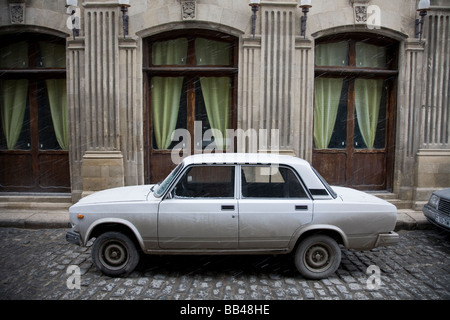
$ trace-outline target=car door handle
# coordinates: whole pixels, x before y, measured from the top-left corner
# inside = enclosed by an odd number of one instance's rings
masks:
[[[298,211],[304,210],[308,210],[308,206],[306,205],[295,205],[295,210]]]
[[[234,210],[235,208],[235,206],[233,205],[223,205],[222,204],[221,209],[225,211],[226,210]]]

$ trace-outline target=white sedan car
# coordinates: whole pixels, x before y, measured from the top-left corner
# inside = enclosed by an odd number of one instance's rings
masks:
[[[295,157],[266,154],[204,154],[186,157],[161,184],[115,188],[98,192],[84,198],[70,208],[70,218],[73,228],[66,233],[67,241],[83,246],[92,238],[96,238],[91,251],[94,264],[108,276],[123,276],[135,269],[141,254],[294,254],[296,267],[303,276],[314,280],[330,276],[340,265],[341,255],[340,244],[350,249],[367,250],[376,247],[396,244],[400,237],[393,231],[397,221],[397,210],[395,206],[385,201],[363,192],[343,187],[330,187],[308,162]]]

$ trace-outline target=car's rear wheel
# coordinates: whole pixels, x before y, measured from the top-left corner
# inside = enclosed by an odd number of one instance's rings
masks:
[[[137,265],[140,257],[135,245],[128,236],[119,232],[105,232],[96,239],[92,248],[92,257],[94,263],[100,271],[109,276],[123,276],[133,271]]]
[[[341,251],[337,242],[331,237],[324,235],[313,235],[303,240],[298,247],[295,254],[295,263],[298,270],[304,277],[311,279],[320,279],[328,277],[334,273],[340,265],[341,259]]]

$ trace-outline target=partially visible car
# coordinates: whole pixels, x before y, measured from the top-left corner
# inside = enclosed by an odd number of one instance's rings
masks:
[[[430,197],[428,203],[424,205],[422,210],[427,220],[438,227],[447,231],[450,231],[450,188],[434,191]]]

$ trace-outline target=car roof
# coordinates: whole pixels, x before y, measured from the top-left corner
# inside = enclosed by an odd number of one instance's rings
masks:
[[[186,157],[183,161],[185,165],[198,164],[266,164],[275,165],[281,164],[294,166],[303,165],[309,165],[308,161],[292,156],[275,154],[259,153],[211,153],[207,154],[199,154]]]

